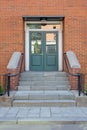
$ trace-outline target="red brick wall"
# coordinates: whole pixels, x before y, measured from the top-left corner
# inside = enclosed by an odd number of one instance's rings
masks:
[[[65,16],[64,23],[64,52],[68,51],[66,50],[71,50],[75,52],[81,64],[81,72],[86,73],[87,73],[87,0],[0,0],[0,72],[4,73],[8,70],[6,70],[6,66],[11,56],[14,51],[19,51],[23,52],[24,50],[24,23],[22,17],[23,16],[25,15],[30,16],[54,16],[63,15]]]

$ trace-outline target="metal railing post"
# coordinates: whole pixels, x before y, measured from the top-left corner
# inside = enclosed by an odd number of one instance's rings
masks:
[[[78,75],[78,94],[80,97],[81,93],[81,86],[80,82],[81,78],[81,74],[79,72]]]
[[[7,90],[7,95],[10,96],[10,73],[8,73],[8,79]]]

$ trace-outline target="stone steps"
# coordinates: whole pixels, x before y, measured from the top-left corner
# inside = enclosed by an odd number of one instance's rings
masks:
[[[68,91],[19,91],[17,92],[16,93],[14,99],[17,100],[30,100],[28,101],[33,100],[74,100],[75,98],[74,94]]]
[[[69,125],[77,124],[77,125],[76,129],[82,130],[84,129],[85,130],[87,129],[87,107],[64,107],[66,106],[59,108],[61,107],[49,107],[45,106],[47,107],[0,107],[0,128],[4,130],[4,126],[3,129],[2,127],[2,123],[4,125],[6,129],[7,129],[6,125],[10,124],[11,125],[13,124],[17,125],[21,125],[23,126],[19,127],[25,129],[25,126],[27,125],[29,130],[33,130],[33,126],[31,129],[31,125],[34,126],[35,126],[35,130],[41,130],[46,129],[47,130],[51,129],[52,130],[62,130],[63,128],[63,126],[61,127],[62,124]],[[72,126],[69,126],[69,129],[73,129]],[[44,129],[44,125],[45,125],[48,126]],[[49,124],[52,127],[48,127]],[[59,129],[57,127],[57,125],[59,125]],[[23,125],[21,124],[25,124],[26,125]],[[78,127],[78,125],[79,125],[81,126]],[[10,128],[11,126],[9,126],[9,127]],[[12,127],[14,127],[13,125]],[[22,127],[24,126],[24,128]],[[37,127],[38,125],[38,129]],[[65,129],[67,130],[67,128]],[[43,125],[43,128],[42,126]]]
[[[68,81],[68,78],[64,76],[65,77],[60,77],[50,76],[51,77],[47,76],[39,77],[41,76],[36,76],[32,77],[34,76],[28,77],[29,76],[25,77],[21,77],[20,81]]]
[[[53,85],[51,86],[62,85],[69,85],[69,82],[67,81],[19,81],[19,85],[23,85],[21,86],[25,85],[24,86],[30,85],[41,86],[41,85],[48,86]]]
[[[52,77],[50,76],[55,77],[53,76],[58,77],[66,77],[66,72],[56,72],[58,71],[52,72],[34,72],[28,71],[30,72],[22,72],[21,74],[21,78],[24,77],[37,77],[35,76],[41,77],[45,77],[49,76]]]
[[[55,107],[67,107],[71,106],[71,107],[76,105],[75,98],[74,94],[70,92],[70,85],[67,77],[65,72],[23,72],[21,75],[21,77],[19,83],[18,90],[15,94],[14,97],[13,106],[24,107]]]
[[[56,90],[70,90],[70,85],[54,85],[56,86],[48,85],[49,86],[45,85],[46,86],[42,85],[37,85],[39,86],[33,85],[30,85],[26,86],[18,86],[18,91],[38,91],[36,90],[41,91],[46,91],[53,90],[51,91]]]
[[[76,106],[76,102],[73,100],[16,100],[13,102],[13,106],[18,107],[75,107]]]

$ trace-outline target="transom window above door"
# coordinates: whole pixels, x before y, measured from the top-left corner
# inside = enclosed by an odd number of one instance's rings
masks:
[[[61,23],[50,23],[44,24],[40,23],[36,22],[38,23],[27,23],[26,26],[30,28],[28,29],[43,29],[41,30],[50,29],[57,30],[61,28],[62,27]]]

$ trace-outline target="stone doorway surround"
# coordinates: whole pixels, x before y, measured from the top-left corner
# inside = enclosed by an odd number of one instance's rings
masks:
[[[47,24],[51,23],[60,24],[60,28],[59,29],[55,29],[57,32],[58,30],[58,38],[59,36],[58,43],[58,69],[59,67],[58,71],[62,71],[63,69],[63,47],[62,32],[63,32],[62,25],[62,21],[55,21],[51,22],[53,21],[49,22],[48,20]],[[36,22],[31,22],[25,21],[25,71],[29,71],[30,70],[29,65],[30,64],[29,61],[30,61],[29,56],[29,32],[32,30],[33,31],[34,30],[35,32],[35,29],[31,29],[30,30],[29,26],[26,25],[30,23],[34,23]],[[38,29],[38,31],[55,31],[52,29],[48,30]],[[39,21],[38,23],[40,23]]]

